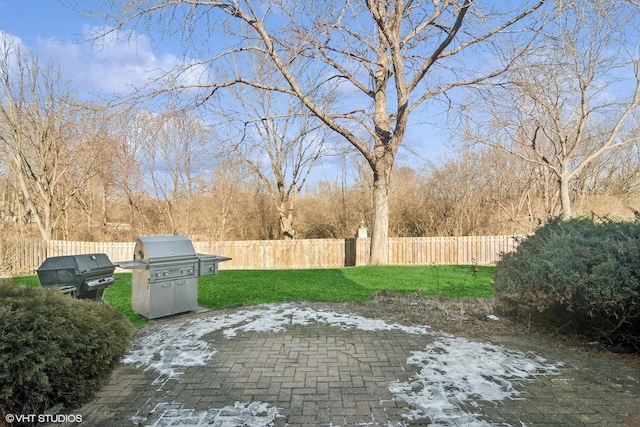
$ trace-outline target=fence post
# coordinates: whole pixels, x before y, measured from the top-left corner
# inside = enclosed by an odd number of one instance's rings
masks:
[[[356,266],[356,238],[344,238],[344,266]]]
[[[360,223],[356,233],[356,238],[354,244],[354,265],[357,266],[364,265],[368,264],[368,253],[365,253],[367,245],[366,243],[369,239],[368,238],[368,231],[365,224],[364,219]]]

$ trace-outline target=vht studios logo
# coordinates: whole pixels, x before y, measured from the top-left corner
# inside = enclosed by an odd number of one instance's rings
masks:
[[[17,423],[36,423],[34,422],[43,423],[82,423],[82,415],[78,414],[5,414],[5,421],[10,424]]]

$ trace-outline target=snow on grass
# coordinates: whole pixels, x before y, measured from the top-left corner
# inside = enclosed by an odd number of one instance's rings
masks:
[[[174,402],[172,403],[159,403],[151,412],[148,418],[135,417],[131,420],[139,424],[146,422],[145,426],[152,427],[187,426],[198,426],[233,427],[239,426],[254,427],[263,427],[270,426],[277,417],[281,417],[277,408],[261,402],[243,403],[237,402],[232,406],[226,406],[222,408],[214,408],[204,411],[192,409],[184,409],[184,404]]]
[[[465,408],[478,406],[478,401],[497,402],[507,398],[517,397],[521,393],[514,388],[514,383],[533,380],[538,375],[557,375],[560,364],[550,364],[542,357],[492,344],[470,341],[463,338],[443,335],[423,351],[414,352],[406,363],[420,367],[420,372],[408,381],[394,384],[389,388],[391,392],[414,408],[405,416],[411,420],[429,419],[432,426],[488,426],[493,424],[480,421],[478,413],[468,412]]]
[[[277,332],[285,330],[288,325],[309,325],[313,323],[320,323],[343,329],[358,329],[367,331],[398,330],[411,334],[426,334],[427,327],[411,327],[398,324],[390,324],[381,320],[371,319],[353,314],[346,314],[314,309],[303,306],[286,304],[260,306],[250,310],[244,310],[232,313],[190,320],[177,324],[170,324],[158,329],[135,341],[123,362],[155,372],[159,375],[153,383],[160,384],[169,379],[179,377],[184,371],[183,367],[196,366],[203,366],[217,351],[202,337],[216,331],[222,331],[224,337],[229,338],[235,337],[238,332]]]

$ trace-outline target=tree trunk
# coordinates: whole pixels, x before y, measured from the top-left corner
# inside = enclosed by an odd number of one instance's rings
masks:
[[[571,208],[570,189],[570,179],[568,174],[562,173],[559,177],[559,188],[560,196],[561,214],[563,218],[570,218],[572,214]]]
[[[388,247],[389,231],[389,194],[391,170],[393,163],[380,161],[377,165],[376,171],[374,171],[373,188],[373,212],[370,257],[370,265],[383,265],[388,263],[388,259],[389,251]]]
[[[277,204],[277,208],[279,215],[280,235],[286,240],[290,240],[295,239],[295,231],[293,227],[294,204],[295,202],[293,196],[286,198],[282,193],[280,194],[281,200]]]
[[[293,229],[293,227],[291,215],[287,215],[280,213],[280,228],[281,234],[285,240],[291,240],[295,238],[295,232]]]
[[[104,236],[106,236],[108,232],[107,217],[107,184],[103,183],[102,187],[101,210],[101,229]]]
[[[28,210],[29,216],[33,215],[43,240],[48,241],[52,240],[53,234],[53,225],[52,227],[50,200],[46,200],[42,209],[43,210],[38,210],[32,198],[32,194],[28,187],[24,174],[22,172],[22,166],[19,159],[15,159],[18,171],[19,169],[18,179],[25,205]]]

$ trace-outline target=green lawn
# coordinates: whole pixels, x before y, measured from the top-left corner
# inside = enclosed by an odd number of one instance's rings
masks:
[[[211,308],[219,308],[237,304],[250,305],[288,301],[363,301],[379,290],[404,293],[416,292],[421,289],[424,296],[436,296],[440,293],[444,298],[491,297],[493,268],[489,266],[478,266],[477,271],[473,274],[471,266],[365,266],[330,269],[284,270],[224,270],[213,276],[204,276],[199,278],[199,304]],[[131,273],[115,274],[118,279],[114,285],[105,290],[104,299],[115,308],[125,314],[136,327],[148,323],[147,319],[133,312],[131,305]],[[29,286],[40,286],[36,275],[13,277],[14,281]]]

